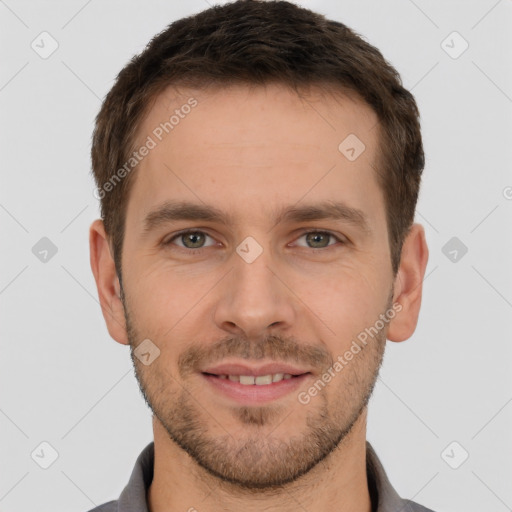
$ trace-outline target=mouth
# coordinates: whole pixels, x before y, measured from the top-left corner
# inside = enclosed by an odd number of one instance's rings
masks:
[[[205,375],[209,375],[221,379],[227,379],[233,382],[238,382],[242,385],[257,385],[255,386],[267,385],[284,380],[286,380],[299,377],[299,375],[294,375],[287,373],[278,373],[254,376],[252,375],[234,375],[220,374],[220,375],[204,372]]]
[[[276,400],[296,390],[312,373],[306,369],[302,369],[281,363],[272,363],[257,367],[251,367],[244,364],[225,364],[206,369],[200,373],[211,388],[228,398],[244,405],[256,404]]]

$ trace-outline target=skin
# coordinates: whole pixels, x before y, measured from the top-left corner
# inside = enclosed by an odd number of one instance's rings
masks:
[[[139,164],[127,211],[122,270],[122,296],[109,241],[99,218],[90,227],[91,264],[109,334],[120,344],[130,344],[138,382],[152,411],[155,446],[154,478],[147,495],[151,512],[169,510],[248,511],[294,511],[302,507],[312,512],[330,509],[355,512],[372,511],[365,465],[367,404],[381,364],[386,339],[396,342],[407,340],[416,330],[428,253],[423,226],[415,223],[405,241],[398,274],[392,273],[384,200],[373,170],[378,149],[378,119],[373,110],[355,96],[332,95],[314,87],[302,98],[282,85],[251,88],[243,86],[205,90],[167,90],[159,96],[139,130],[141,142],[192,95],[199,103]],[[229,361],[257,363],[286,360],[312,371],[299,390],[267,404],[243,407],[214,390],[197,370],[202,364]],[[207,203],[233,215],[235,222],[227,225],[206,221],[174,221],[143,236],[143,218],[153,207],[168,199]],[[342,220],[323,220],[276,224],[273,216],[277,207],[311,204],[326,200],[341,201],[366,213],[370,234]],[[307,390],[337,357],[347,352],[356,336],[374,323],[393,304],[400,304],[402,310],[307,404],[300,403],[296,393]],[[355,161],[349,161],[337,148],[349,133],[355,133],[367,148]],[[160,349],[160,354],[148,367],[133,356],[133,349],[147,337]],[[236,247],[250,235],[264,250],[250,265],[236,253]],[[196,228],[209,236],[195,242],[179,236],[170,247],[160,245],[185,228]],[[302,233],[307,228],[329,231],[346,243],[330,237],[314,239]],[[192,255],[187,248],[202,247],[202,253]]]

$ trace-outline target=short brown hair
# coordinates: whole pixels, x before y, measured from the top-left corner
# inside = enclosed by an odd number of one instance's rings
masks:
[[[238,0],[221,6],[216,5],[197,14],[176,21],[152,39],[143,51],[132,59],[119,73],[114,85],[107,95],[97,116],[92,141],[92,171],[101,196],[101,214],[113,251],[117,274],[121,280],[121,256],[125,227],[126,209],[134,173],[129,173],[106,193],[102,186],[116,177],[116,172],[129,158],[135,147],[137,132],[143,118],[160,92],[172,84],[199,87],[214,84],[222,85],[237,84],[263,85],[277,82],[294,88],[331,85],[341,91],[356,92],[376,113],[379,120],[379,159],[375,169],[385,202],[393,274],[398,270],[403,242],[413,222],[424,160],[418,109],[412,94],[403,87],[399,74],[384,58],[380,52],[344,24],[286,1]]]

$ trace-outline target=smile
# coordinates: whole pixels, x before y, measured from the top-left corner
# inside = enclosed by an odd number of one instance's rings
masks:
[[[211,390],[214,394],[213,400],[217,401],[219,397],[224,400],[226,399],[230,402],[235,402],[239,405],[257,405],[270,402],[275,401],[288,395],[295,395],[306,379],[311,378],[312,374],[308,372],[300,375],[294,375],[282,372],[255,376],[251,375],[223,374],[211,374],[203,371],[200,375],[204,380],[207,386],[207,390]]]
[[[230,375],[222,374],[218,375],[210,374],[219,378],[220,379],[227,379],[233,382],[238,382],[243,385],[255,385],[259,386],[263,385],[267,385],[284,380],[292,379],[292,375],[288,373],[276,373],[274,374],[270,374],[257,376],[249,375]]]

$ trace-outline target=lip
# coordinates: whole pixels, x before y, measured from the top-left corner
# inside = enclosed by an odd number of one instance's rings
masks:
[[[303,383],[307,379],[311,378],[311,373],[305,373],[301,375],[294,376],[289,379],[262,385],[246,385],[227,379],[222,379],[215,375],[207,373],[201,373],[200,375],[210,387],[242,405],[255,405],[276,400],[289,394],[298,389]],[[241,375],[251,375],[251,373],[241,373]],[[283,364],[278,367],[283,369]],[[277,372],[267,372],[270,373],[279,373]]]
[[[304,369],[285,363],[274,362],[256,366],[251,366],[241,363],[224,363],[201,370],[204,373],[216,375],[233,375],[260,376],[279,373],[287,373],[296,376],[311,373],[309,369]]]

